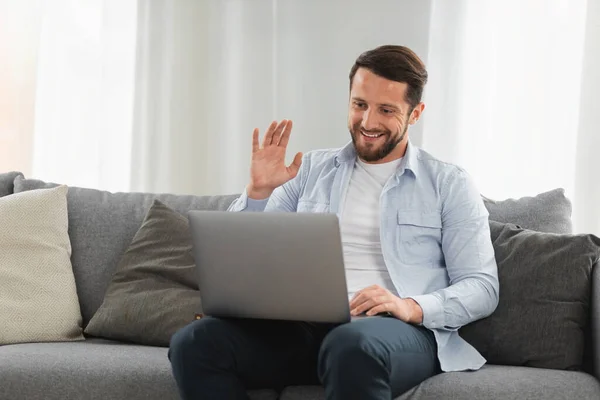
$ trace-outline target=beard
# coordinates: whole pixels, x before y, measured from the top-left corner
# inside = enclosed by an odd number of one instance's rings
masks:
[[[404,124],[403,132],[397,131],[393,133],[389,130],[366,130],[361,128],[361,123],[357,123],[349,128],[356,153],[364,162],[376,162],[388,156],[404,138],[407,132],[408,127],[408,123]],[[371,135],[378,134],[383,135],[374,143],[365,143],[361,132],[364,132]]]

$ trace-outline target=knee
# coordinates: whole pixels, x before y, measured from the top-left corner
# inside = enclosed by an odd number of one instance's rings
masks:
[[[365,333],[360,331],[350,324],[346,324],[332,330],[326,337],[322,344],[319,354],[319,370],[323,371],[332,367],[342,367],[346,365],[350,368],[355,367],[358,363],[377,358],[376,350]]]
[[[219,338],[220,321],[212,318],[203,318],[203,319],[192,322],[179,330],[171,336],[168,353],[168,357],[171,362],[183,362],[188,358],[197,358],[199,354],[205,355],[209,355],[214,352],[214,338]]]

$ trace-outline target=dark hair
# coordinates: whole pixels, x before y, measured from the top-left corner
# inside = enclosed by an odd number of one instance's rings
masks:
[[[359,68],[363,68],[367,69],[373,73],[389,80],[406,83],[408,87],[406,92],[405,99],[413,109],[421,100],[423,89],[427,82],[428,76],[425,66],[421,59],[410,49],[404,46],[392,45],[384,45],[362,53],[356,60],[349,74],[351,89],[354,76]]]

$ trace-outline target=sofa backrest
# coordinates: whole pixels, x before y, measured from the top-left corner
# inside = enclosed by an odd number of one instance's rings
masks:
[[[586,343],[584,351],[584,370],[590,374],[594,374],[600,381],[600,259],[594,266],[592,272],[592,303],[590,317],[590,325],[586,331]]]
[[[523,197],[516,199],[493,200],[483,196],[485,206],[489,212],[491,220],[503,223],[512,223],[520,226],[523,228],[547,233],[568,234],[573,233],[572,216],[572,202],[566,197],[564,189],[558,188],[547,192],[541,193],[535,196]]]
[[[84,327],[86,326],[103,301],[104,295],[116,266],[142,223],[144,218],[154,199],[158,199],[185,216],[189,210],[226,210],[238,195],[203,196],[139,193],[112,193],[93,189],[70,187],[68,193],[69,233],[72,249],[71,259],[80,303]],[[38,180],[28,179],[18,176],[14,181],[14,193],[30,190],[58,186],[54,183],[49,183]]]

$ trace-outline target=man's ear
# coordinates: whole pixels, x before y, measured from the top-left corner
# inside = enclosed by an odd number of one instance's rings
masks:
[[[410,117],[409,122],[409,124],[413,125],[414,124],[419,120],[425,108],[425,104],[421,101],[413,110]]]

